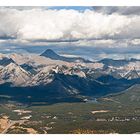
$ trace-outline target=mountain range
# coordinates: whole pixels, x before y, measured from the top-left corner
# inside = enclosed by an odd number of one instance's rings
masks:
[[[48,49],[40,55],[32,54],[27,55],[19,54],[11,54],[7,55],[3,54],[0,55],[0,94],[5,95],[10,95],[13,100],[18,100],[24,102],[31,102],[35,101],[36,102],[42,101],[49,102],[55,102],[66,101],[70,102],[75,101],[82,101],[86,98],[100,97],[105,96],[109,94],[113,94],[115,95],[120,92],[124,91],[133,86],[140,83],[140,60],[135,59],[125,60],[115,60],[107,58],[99,61],[91,61],[78,57],[65,57],[60,55],[56,53],[52,50]]]

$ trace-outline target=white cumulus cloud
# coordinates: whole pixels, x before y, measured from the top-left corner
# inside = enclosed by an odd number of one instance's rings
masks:
[[[133,17],[131,16],[117,14],[113,14],[109,15],[90,10],[86,10],[82,12],[75,10],[68,10],[64,9],[60,10],[40,9],[28,9],[22,10],[6,8],[1,8],[0,11],[0,37],[5,38],[3,37],[7,37],[28,40],[58,40],[81,39],[87,39],[110,38],[126,38],[124,37],[131,38],[140,36],[140,30],[139,28],[140,18],[138,15]]]

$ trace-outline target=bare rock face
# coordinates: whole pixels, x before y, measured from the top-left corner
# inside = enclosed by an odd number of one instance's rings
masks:
[[[7,116],[2,116],[4,117],[0,118],[0,133],[1,133],[6,129],[9,124],[9,121]]]

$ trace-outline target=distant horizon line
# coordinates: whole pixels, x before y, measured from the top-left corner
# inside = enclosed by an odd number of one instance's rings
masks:
[[[129,60],[127,61],[132,60],[136,60],[140,61],[140,58],[130,57],[126,56],[128,57],[124,56],[124,58],[117,58],[119,59],[116,58],[114,59],[110,57],[104,57],[100,59],[94,59],[92,58],[88,59],[79,55],[75,55],[64,53],[65,54],[61,53],[57,53],[59,52],[52,50],[54,49],[47,48],[49,49],[46,49],[40,53],[30,52],[26,51],[28,52],[9,52],[3,53],[5,52],[0,52],[0,54],[5,55],[9,55],[7,56],[14,54],[27,55],[25,54],[29,55],[29,54],[41,56],[41,54],[48,50],[50,50],[59,55],[62,56],[69,58],[78,58],[78,57],[82,58],[86,60],[91,60],[89,61],[95,62],[103,60],[108,60],[106,59],[111,60],[116,60],[114,61],[121,60]]]

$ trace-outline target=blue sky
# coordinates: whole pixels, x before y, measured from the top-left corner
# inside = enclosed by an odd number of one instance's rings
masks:
[[[49,9],[55,9],[59,10],[64,9],[68,9],[66,10],[72,9],[80,11],[83,11],[87,9],[94,9],[90,6],[56,6],[52,7],[49,7]]]

